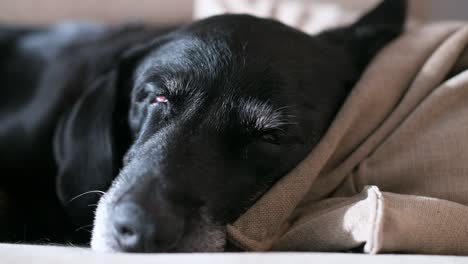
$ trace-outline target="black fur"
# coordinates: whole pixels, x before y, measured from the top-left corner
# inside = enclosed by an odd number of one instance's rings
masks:
[[[107,225],[109,230],[95,229],[94,236],[107,236],[96,249],[124,251],[196,251],[205,249],[193,245],[195,236],[202,237],[210,231],[199,227],[209,222],[220,227],[233,221],[276,181],[304,158],[323,135],[340,106],[368,63],[377,52],[402,31],[406,8],[405,1],[388,0],[353,25],[310,36],[275,21],[243,15],[225,15],[209,18],[173,30],[148,28],[136,25],[108,28],[92,25],[60,27],[39,29],[4,27],[0,29],[0,164],[2,171],[0,185],[11,202],[6,220],[8,224],[0,226],[0,240],[5,241],[62,242],[85,243],[90,237],[84,229],[91,225],[98,195],[89,191],[107,191],[113,182],[113,186],[99,206],[97,226]]]

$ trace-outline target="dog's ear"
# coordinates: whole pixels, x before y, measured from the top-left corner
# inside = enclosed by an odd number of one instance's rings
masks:
[[[65,113],[61,118],[55,132],[54,139],[54,154],[57,166],[56,188],[59,199],[70,219],[75,226],[83,226],[92,222],[94,207],[102,193],[109,188],[121,165],[122,158],[130,143],[131,138],[128,123],[128,114],[130,93],[132,88],[132,80],[135,64],[154,46],[150,44],[143,44],[135,48],[130,48],[121,55],[114,67],[95,79],[75,103],[69,112]]]
[[[99,197],[98,191],[105,191],[109,186],[115,173],[116,157],[117,148],[115,144],[114,133],[114,119],[118,116],[115,112],[118,93],[116,87],[119,74],[114,70],[100,78],[80,97],[71,110],[62,117],[56,130],[54,140],[54,152],[58,170],[56,185],[58,197],[73,222],[78,225],[92,221],[92,204],[96,203]],[[94,191],[98,194],[85,195],[85,193]]]
[[[383,0],[382,2],[363,16],[356,22],[350,26],[331,30],[322,33],[321,36],[328,40],[337,44],[346,46],[353,55],[359,70],[361,72],[378,51],[401,33],[404,29],[406,19],[407,5],[407,0]]]

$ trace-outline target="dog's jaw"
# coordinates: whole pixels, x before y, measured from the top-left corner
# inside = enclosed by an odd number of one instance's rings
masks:
[[[174,251],[179,252],[220,252],[224,251],[226,242],[225,227],[222,225],[215,223],[209,216],[205,207],[200,208],[200,218],[192,221],[189,225],[189,230],[186,230],[185,235],[174,250]]]

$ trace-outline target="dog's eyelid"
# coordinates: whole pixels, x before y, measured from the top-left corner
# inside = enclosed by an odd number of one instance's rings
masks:
[[[163,88],[162,88],[157,84],[153,82],[147,82],[143,84],[142,84],[138,90],[136,92],[135,97],[137,102],[144,102],[148,100],[151,104],[160,103],[168,103],[169,101],[169,94],[167,90]]]
[[[275,144],[279,145],[281,143],[282,139],[286,134],[283,130],[279,129],[268,129],[258,134],[258,139],[260,139],[260,140],[268,143]]]
[[[261,139],[266,142],[273,143],[278,143],[278,136],[274,134],[265,134],[261,136]]]
[[[155,95],[163,94],[167,94],[167,89],[159,84],[155,82],[146,82],[143,86],[143,91],[148,94],[157,94]]]

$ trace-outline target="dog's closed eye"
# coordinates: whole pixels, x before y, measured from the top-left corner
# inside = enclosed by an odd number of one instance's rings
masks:
[[[260,138],[260,140],[266,143],[274,144],[275,145],[279,145],[281,143],[280,140],[280,135],[278,133],[270,132],[271,133],[266,133],[261,135]]]
[[[142,88],[138,89],[138,91],[135,96],[135,101],[138,102],[147,102],[148,99],[151,104],[156,103],[167,103],[169,102],[167,94],[167,92],[160,88],[159,88],[157,84],[151,83],[145,83]]]

